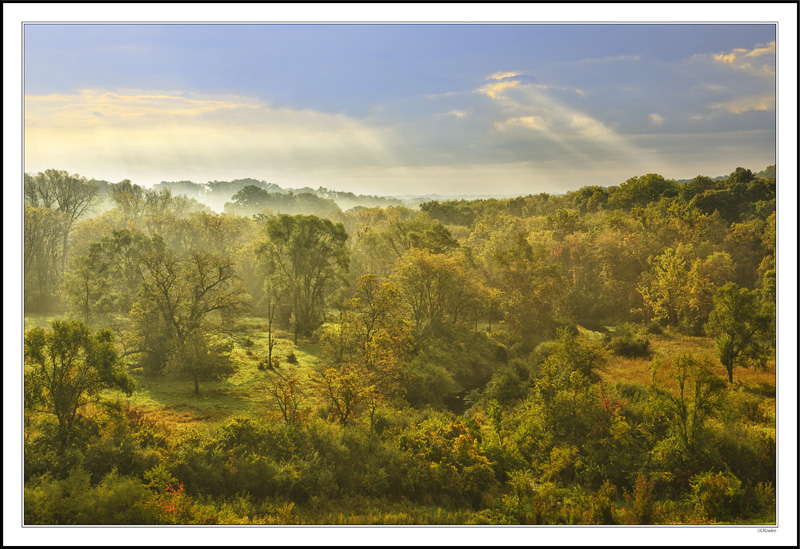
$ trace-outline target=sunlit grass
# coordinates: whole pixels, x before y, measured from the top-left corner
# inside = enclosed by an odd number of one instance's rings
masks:
[[[698,357],[708,357],[714,365],[714,373],[727,382],[727,372],[718,360],[716,346],[711,338],[694,337],[677,334],[664,335],[648,335],[653,353],[652,358],[629,358],[612,356],[607,366],[601,373],[602,380],[609,385],[620,383],[647,385],[653,383],[653,362],[662,364],[661,369],[656,368],[656,379],[660,387],[677,392],[677,385],[663,370],[663,365],[683,353],[688,353]],[[765,369],[736,367],[733,372],[734,384],[728,388],[731,392],[757,402],[764,414],[765,423],[774,429],[776,413],[776,366],[774,360],[769,360]]]
[[[246,415],[276,419],[280,418],[279,409],[264,389],[270,376],[279,375],[285,378],[298,378],[300,389],[309,388],[303,402],[305,407],[316,409],[320,403],[319,398],[311,396],[311,387],[315,384],[314,373],[320,362],[320,346],[301,339],[295,347],[292,333],[280,330],[276,331],[277,340],[273,352],[273,357],[279,357],[281,361],[277,368],[260,370],[258,364],[266,359],[268,339],[265,320],[257,317],[248,317],[239,322],[242,332],[235,340],[234,346],[230,354],[237,370],[226,379],[199,382],[200,395],[195,395],[193,381],[173,379],[163,376],[148,376],[134,370],[136,388],[130,397],[109,394],[109,398],[126,400],[146,414],[176,431],[195,429],[202,432],[213,431],[233,416]],[[294,353],[297,362],[293,365],[287,361],[287,355]],[[245,339],[252,341],[252,345],[242,346]]]

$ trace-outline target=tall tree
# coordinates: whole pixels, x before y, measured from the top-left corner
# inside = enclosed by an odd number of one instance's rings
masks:
[[[529,244],[524,234],[519,232],[516,241],[516,245],[497,252],[494,257],[500,268],[499,279],[506,311],[512,328],[519,334],[527,338],[533,336],[541,340],[547,339],[552,332],[563,308],[563,300],[565,284],[557,266],[548,263],[546,252],[542,247],[535,248]]]
[[[162,334],[162,338],[168,338],[168,356],[160,358],[168,373],[193,379],[195,394],[199,394],[199,380],[217,378],[231,370],[225,356],[226,346],[215,340],[215,335],[221,333],[226,322],[242,305],[244,293],[236,277],[232,260],[208,253],[192,252],[182,257],[167,249],[160,237],[154,237],[152,249],[142,255],[145,276],[139,301],[134,312],[139,334],[151,330],[148,319],[154,310],[163,320],[166,333]]]
[[[327,297],[335,283],[343,280],[349,266],[349,254],[346,245],[348,237],[343,225],[313,216],[296,215],[281,215],[266,219],[267,239],[258,250],[259,256],[272,283],[283,290],[292,304],[294,315],[295,344],[298,340],[298,334],[307,334],[321,325]]]
[[[26,202],[32,205],[56,209],[64,214],[65,223],[62,238],[61,273],[65,272],[67,256],[66,252],[69,235],[73,228],[76,221],[82,216],[98,201],[98,187],[85,178],[76,174],[70,175],[67,171],[50,169],[39,173],[29,179],[26,177],[24,193]]]
[[[397,396],[400,391],[400,379],[402,375],[402,361],[411,349],[411,338],[410,329],[404,318],[399,292],[393,282],[387,280],[381,281],[374,275],[365,275],[358,280],[355,294],[343,311],[339,325],[327,329],[323,334],[320,341],[328,361],[332,363],[333,369],[325,369],[319,374],[326,391],[326,395],[342,422],[348,421],[349,416],[357,412],[362,401],[369,411],[371,423],[380,404]]]
[[[24,277],[25,307],[44,308],[54,294],[60,279],[60,264],[63,253],[63,234],[66,229],[66,216],[61,212],[44,207],[26,204],[24,210]]]

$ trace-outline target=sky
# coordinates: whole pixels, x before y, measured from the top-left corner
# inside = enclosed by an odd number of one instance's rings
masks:
[[[24,169],[28,174],[51,168],[114,182],[127,179],[146,187],[162,181],[190,180],[200,182],[251,177],[287,187],[322,187],[368,194],[514,194],[559,193],[589,185],[616,185],[631,177],[653,172],[676,179],[730,174],[738,166],[758,171],[776,162],[776,25],[770,24],[29,24],[24,26]]]

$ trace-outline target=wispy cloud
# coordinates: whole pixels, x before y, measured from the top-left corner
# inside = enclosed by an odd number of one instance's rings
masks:
[[[504,97],[503,90],[517,87],[521,84],[519,80],[504,80],[502,81],[494,82],[483,86],[476,91],[483,94],[484,94],[494,99],[502,98]]]
[[[502,80],[508,78],[513,78],[521,75],[520,73],[514,72],[505,72],[499,71],[487,77],[486,76],[486,80]]]
[[[651,123],[657,126],[663,125],[664,119],[660,114],[656,113],[650,113],[649,116]]]
[[[519,127],[537,131],[547,131],[550,127],[550,122],[544,118],[539,116],[523,116],[521,117],[511,118],[501,121],[495,122],[494,127],[497,131],[504,132],[515,127]]]
[[[774,57],[776,53],[776,43],[773,41],[766,45],[760,45],[750,50],[743,48],[736,48],[728,52],[716,53],[712,57],[715,62],[724,64],[736,69],[761,72],[769,74],[774,74]],[[764,56],[770,56],[773,58],[771,62],[765,63],[756,63],[754,59]]]
[[[26,96],[26,126],[25,143],[26,169],[35,171],[55,166],[100,165],[117,172],[126,170],[138,171],[142,165],[152,172],[162,172],[162,177],[176,172],[211,173],[239,170],[254,174],[277,169],[313,170],[334,166],[359,165],[390,165],[395,161],[392,151],[397,149],[396,137],[392,130],[342,115],[283,108],[272,108],[255,98],[227,96],[209,97],[177,95],[155,92],[122,93],[99,90],[83,90],[80,94],[40,97]],[[80,166],[71,169],[81,172]]]
[[[711,109],[720,110],[724,110],[731,113],[740,114],[751,111],[775,111],[775,96],[771,94],[764,94],[766,95],[740,97],[726,101],[710,105]]]
[[[561,86],[536,82],[534,78],[523,73],[511,72],[498,72],[484,79],[490,82],[477,89],[476,92],[486,95],[494,99],[505,98],[504,90],[518,88],[533,88],[541,90],[547,90],[568,91],[579,95],[583,95],[584,91],[578,88]]]

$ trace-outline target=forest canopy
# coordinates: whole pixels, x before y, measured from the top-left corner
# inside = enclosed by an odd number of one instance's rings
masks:
[[[776,206],[775,167],[759,172],[739,167],[728,176],[675,181],[654,173],[635,176],[611,188],[591,185],[558,196],[545,193],[506,198],[404,201],[325,189],[288,189],[263,181],[164,182],[148,189],[126,180],[111,184],[56,169],[24,176],[25,524],[770,524],[775,522]]]

